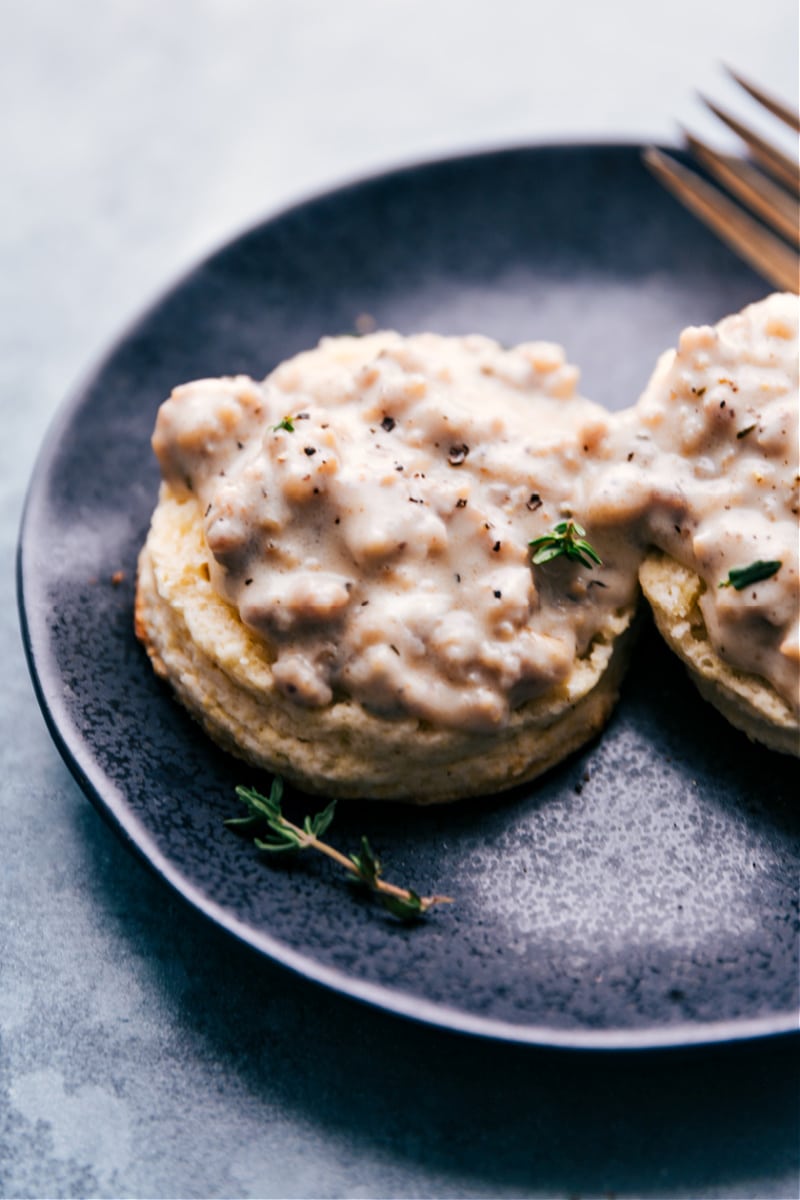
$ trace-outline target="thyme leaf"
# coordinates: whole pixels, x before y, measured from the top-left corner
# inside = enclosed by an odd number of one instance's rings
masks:
[[[292,853],[308,849],[314,849],[336,862],[356,880],[368,888],[391,914],[404,921],[413,921],[424,915],[433,905],[452,902],[450,897],[439,895],[421,897],[414,890],[389,883],[382,878],[382,867],[366,836],[362,836],[358,852],[346,855],[321,839],[335,818],[336,800],[315,814],[305,816],[301,825],[291,822],[282,812],[283,780],[277,775],[273,780],[269,795],[265,796],[253,788],[239,786],[234,790],[247,809],[247,816],[226,819],[226,826],[240,833],[253,836],[254,845],[260,850],[271,854]]]
[[[272,432],[276,432],[282,430],[289,432],[294,432],[295,430],[294,422],[297,418],[287,414],[276,424],[271,426],[270,428]]]
[[[408,921],[416,919],[426,911],[424,907],[425,901],[412,890],[408,889],[408,898],[395,896],[388,894],[383,894],[381,898],[384,906],[390,913],[402,920]]]
[[[382,871],[381,863],[374,854],[366,836],[361,837],[361,853],[351,853],[349,857],[362,881],[372,888],[376,890]]]
[[[728,587],[732,586],[737,590],[742,590],[748,586],[771,577],[780,569],[782,562],[777,560],[757,560],[747,566],[739,568],[731,568],[727,579],[720,583],[718,587]]]
[[[558,557],[563,556],[572,561],[576,561],[593,570],[593,564],[602,565],[602,560],[597,552],[585,538],[585,529],[576,521],[569,519],[557,523],[551,531],[529,542],[532,552],[532,561],[534,565],[542,565]]]

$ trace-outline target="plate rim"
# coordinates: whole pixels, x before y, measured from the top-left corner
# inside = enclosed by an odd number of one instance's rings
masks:
[[[216,242],[173,276],[154,296],[123,323],[120,331],[77,378],[57,406],[35,456],[22,507],[15,557],[16,600],[24,653],[36,698],[50,735],[62,759],[83,794],[137,860],[205,920],[235,938],[240,945],[313,984],[391,1014],[434,1028],[505,1043],[558,1050],[625,1051],[689,1049],[800,1033],[800,1012],[788,1011],[764,1016],[610,1029],[575,1028],[512,1022],[469,1013],[401,990],[357,978],[293,948],[263,930],[250,926],[210,898],[160,850],[146,827],[128,807],[123,793],[106,780],[89,751],[86,739],[69,714],[56,685],[51,643],[45,638],[36,646],[28,604],[30,544],[38,505],[44,501],[62,433],[72,425],[89,392],[134,334],[204,266],[255,232],[332,197],[400,175],[505,155],[553,150],[596,152],[643,151],[648,144],[638,139],[553,139],[500,144],[406,160],[347,177],[330,185],[310,191],[270,211]],[[680,155],[675,145],[662,147]]]

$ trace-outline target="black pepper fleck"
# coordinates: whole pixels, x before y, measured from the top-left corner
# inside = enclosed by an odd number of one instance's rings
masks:
[[[530,511],[534,511],[543,505],[540,495],[536,492],[532,492],[527,502],[526,506]]]
[[[313,456],[317,453],[316,448],[312,447],[304,447],[304,453],[309,457]]]
[[[382,428],[387,432],[391,432],[394,428],[396,423],[393,417],[386,415],[381,422]]]
[[[469,445],[463,444],[451,446],[448,453],[448,461],[451,466],[460,466],[465,460],[469,453]]]

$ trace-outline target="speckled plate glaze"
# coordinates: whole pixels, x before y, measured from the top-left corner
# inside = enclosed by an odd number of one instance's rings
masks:
[[[156,496],[158,474],[148,443],[157,407],[175,383],[200,376],[242,372],[258,377],[325,334],[352,331],[360,313],[403,331],[484,332],[509,343],[534,337],[557,340],[582,367],[585,393],[615,409],[634,402],[658,355],[687,323],[711,322],[766,293],[768,288],[651,181],[634,146],[546,146],[479,154],[398,170],[302,203],[235,239],[180,281],[125,335],[66,405],[45,443],[31,486],[21,537],[19,572],[23,631],[35,685],[51,731],[68,765],[92,802],[164,880],[207,916],[257,950],[325,985],[390,1010],[442,1026],[520,1042],[577,1047],[644,1047],[748,1038],[795,1029],[798,1021],[798,871],[800,820],[795,763],[752,746],[704,705],[652,633],[645,632],[615,717],[603,737],[538,783],[505,796],[435,811],[341,803],[331,836],[345,848],[366,831],[394,879],[455,898],[418,927],[404,928],[355,892],[326,862],[306,859],[269,866],[221,823],[237,811],[234,784],[261,780],[209,744],[153,675],[130,627],[136,559]]]

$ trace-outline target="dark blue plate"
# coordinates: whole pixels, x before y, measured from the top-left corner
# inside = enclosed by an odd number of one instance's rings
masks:
[[[547,146],[481,154],[399,170],[302,203],[234,240],[179,282],[125,335],[64,408],[47,440],[32,480],[21,536],[19,575],[23,633],[38,696],[56,743],[85,793],[120,834],[173,889],[238,938],[311,979],[387,1009],[447,1027],[522,1042],[568,1046],[637,1047],[748,1038],[797,1028],[798,806],[793,763],[751,745],[699,700],[668,652],[646,631],[616,714],[602,738],[541,781],[504,797],[431,811],[342,803],[331,836],[347,849],[366,831],[394,880],[453,896],[455,903],[409,929],[363,900],[326,862],[305,858],[271,867],[221,823],[238,810],[232,788],[253,774],[212,747],[155,678],[131,630],[136,559],[156,497],[157,473],[148,442],[158,405],[176,383],[200,376],[246,372],[258,377],[325,334],[352,331],[360,313],[401,331],[484,332],[508,343],[531,338],[559,340],[582,367],[585,393],[615,409],[633,403],[660,353],[687,323],[710,322],[765,294],[768,288],[652,182],[635,146]]]

